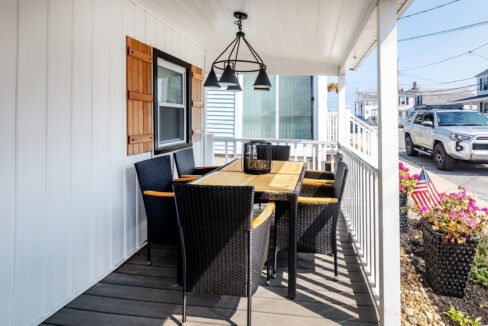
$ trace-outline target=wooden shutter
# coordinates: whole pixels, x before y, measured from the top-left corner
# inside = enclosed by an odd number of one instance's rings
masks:
[[[195,142],[201,141],[203,137],[204,128],[203,109],[204,108],[203,101],[203,72],[202,68],[192,66],[191,71],[192,69],[192,141]]]
[[[126,71],[127,93],[127,155],[133,155],[145,152],[151,152],[153,144],[153,120],[152,67],[152,48],[147,45],[127,36],[126,38],[127,52],[126,63],[127,67]]]

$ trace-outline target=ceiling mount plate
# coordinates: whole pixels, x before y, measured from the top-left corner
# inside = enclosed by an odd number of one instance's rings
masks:
[[[246,13],[240,12],[234,12],[234,16],[235,18],[240,20],[244,20],[248,18],[248,15]]]

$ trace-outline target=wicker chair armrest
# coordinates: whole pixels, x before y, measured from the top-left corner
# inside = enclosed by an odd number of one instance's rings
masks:
[[[299,197],[298,199],[298,203],[301,204],[334,204],[338,203],[338,199],[336,198],[315,197],[314,197]]]
[[[185,183],[193,181],[197,179],[202,176],[186,175],[188,176],[182,176],[184,177],[177,178],[172,181],[175,183]]]
[[[304,185],[306,185],[320,187],[327,187],[332,188],[334,187],[334,183],[332,183],[322,182],[325,180],[308,179],[304,179],[303,182]]]
[[[275,209],[275,203],[271,201],[267,203],[266,208],[262,211],[260,215],[255,218],[252,222],[252,229],[256,229],[257,228],[270,218]]]
[[[318,179],[308,178],[304,178],[304,182],[309,182],[315,184],[328,185],[333,186],[335,182],[335,180],[329,179]]]
[[[165,192],[155,191],[147,190],[143,192],[144,195],[158,197],[173,197],[175,196],[173,192]]]

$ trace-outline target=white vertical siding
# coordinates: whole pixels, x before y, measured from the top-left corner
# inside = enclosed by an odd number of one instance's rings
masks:
[[[0,4],[0,40],[4,46],[0,68],[3,77],[0,82],[0,134],[1,140],[0,179],[2,183],[0,198],[0,221],[2,225],[0,240],[0,325],[35,325],[110,272],[143,244],[146,236],[145,214],[133,166],[134,162],[151,157],[149,153],[130,157],[126,156],[125,36],[129,35],[198,66],[203,66],[204,51],[153,14],[129,0],[2,0]]]
[[[14,277],[15,249],[15,234],[16,222],[14,217],[16,213],[15,195],[16,191],[16,123],[16,78],[17,56],[17,0],[1,0],[0,5],[0,42],[4,45],[2,53],[2,60],[0,60],[0,70],[2,74],[0,81],[0,139],[4,140],[0,142],[0,221],[1,225],[0,234],[0,286],[0,325],[12,325],[12,316]]]

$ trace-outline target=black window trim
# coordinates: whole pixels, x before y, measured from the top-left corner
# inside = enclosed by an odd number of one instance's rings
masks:
[[[192,122],[191,111],[192,103],[192,79],[191,64],[164,52],[156,48],[153,48],[153,120],[154,140],[153,144],[154,150],[154,154],[157,155],[176,151],[187,148],[192,147],[192,128],[191,130]],[[186,107],[185,106],[186,114],[186,142],[184,143],[162,147],[158,147],[158,119],[157,119],[159,100],[157,97],[158,92],[157,87],[157,70],[158,66],[157,59],[160,58],[171,63],[184,67],[186,71]]]

